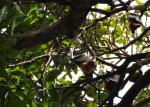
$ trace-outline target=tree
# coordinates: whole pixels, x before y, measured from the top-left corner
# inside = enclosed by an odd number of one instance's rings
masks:
[[[150,53],[149,46],[150,38],[149,33],[150,27],[147,20],[150,18],[150,9],[149,7],[150,1],[143,2],[140,0],[129,0],[125,2],[121,0],[13,0],[1,0],[0,9],[0,86],[0,106],[5,107],[9,106],[10,107],[31,107],[29,106],[38,107],[101,107],[105,106],[110,107],[114,106],[121,107],[129,107],[133,106],[138,107],[144,106],[147,107],[150,102],[150,91],[149,87],[150,79],[150,59]],[[97,69],[95,75],[92,79],[88,79],[84,76],[79,76],[77,81],[73,83],[72,79],[77,73],[81,71],[71,60],[70,50],[74,49],[73,54],[78,55],[85,52],[89,52],[92,56],[96,57]],[[141,19],[145,21],[135,34],[132,34],[127,25],[127,17],[131,11],[139,15]],[[123,97],[119,97],[118,93],[129,81],[133,83],[132,87],[127,91]],[[105,80],[110,80],[116,75],[120,76],[113,86],[112,83],[108,85]],[[112,102],[116,96],[121,99],[120,103]],[[102,8],[103,3],[108,6],[106,8]],[[106,87],[112,85],[111,90]],[[69,76],[69,80],[65,77]],[[131,4],[136,3],[136,6]]]

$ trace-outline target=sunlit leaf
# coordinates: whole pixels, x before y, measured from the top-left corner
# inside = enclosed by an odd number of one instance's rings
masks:
[[[103,9],[104,10],[108,12],[110,11],[110,7],[109,6]]]
[[[135,0],[138,5],[144,5],[144,3],[140,0]]]
[[[98,107],[98,105],[97,104],[93,102],[89,102],[87,106],[88,107]]]

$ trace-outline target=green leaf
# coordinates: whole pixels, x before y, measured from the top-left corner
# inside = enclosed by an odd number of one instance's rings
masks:
[[[24,77],[25,79],[25,73],[23,71],[19,70],[14,70],[10,73],[12,77],[12,75],[13,75],[23,79]]]
[[[108,31],[108,29],[104,26],[100,28],[100,30],[102,34],[106,34]]]
[[[78,67],[74,64],[73,66],[72,64],[72,69],[76,75],[78,72]]]
[[[143,44],[139,41],[136,41],[135,44],[137,47],[141,46]]]
[[[98,93],[100,94],[100,98],[103,100],[105,100],[107,98],[108,94],[109,93],[102,92],[104,93]]]
[[[7,74],[6,70],[0,70],[0,78],[7,79],[8,77],[8,72]]]
[[[49,103],[50,101],[49,100],[45,100],[43,106],[44,107],[49,107]]]
[[[87,107],[98,107],[98,105],[97,104],[93,102],[89,102],[87,105]]]
[[[56,101],[51,101],[49,105],[51,105],[48,107],[59,107],[61,105]]]
[[[104,10],[108,12],[110,11],[110,6],[106,7],[102,10]]]
[[[96,14],[93,12],[91,12],[90,15],[94,18],[96,18]]]
[[[71,70],[70,66],[66,65],[65,68],[65,70],[70,78],[72,78],[71,71]]]
[[[122,38],[120,38],[115,41],[120,44],[125,44],[125,40]]]
[[[144,3],[140,0],[135,0],[138,5],[142,5],[143,7]]]
[[[8,100],[4,105],[4,107],[25,107],[26,103],[18,98],[18,97],[13,94],[11,94],[8,96]]]
[[[30,25],[31,25],[38,21],[38,18],[33,19],[30,23]]]
[[[89,85],[90,86],[86,87],[86,93],[89,97],[96,98],[97,98],[97,94],[95,88],[93,86]]]
[[[33,101],[32,102],[32,107],[37,107],[36,103]]]
[[[13,93],[21,100],[25,100],[26,99],[26,95],[21,91],[17,91]]]
[[[22,79],[25,78],[25,74],[23,72],[19,71],[15,71],[10,73],[12,74],[10,75],[15,76]]]
[[[52,81],[57,78],[57,77],[61,72],[61,70],[57,69],[52,69],[54,70],[50,70],[47,75],[46,77],[46,81]]]
[[[77,107],[87,107],[85,103],[81,101],[77,100],[75,101],[74,102],[76,106]]]

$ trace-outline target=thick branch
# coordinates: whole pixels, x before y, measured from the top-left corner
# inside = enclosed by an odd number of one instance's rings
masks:
[[[69,13],[62,16],[56,21],[55,21],[44,28],[39,29],[34,31],[28,32],[24,34],[17,35],[17,42],[15,46],[15,48],[19,49],[28,48],[32,47],[33,46],[37,45],[41,43],[46,43],[51,40],[56,38],[57,36],[61,35],[65,35],[71,37],[73,37],[74,32],[77,30],[85,19],[89,11],[81,8],[77,9],[74,8],[69,11],[71,12],[67,12]],[[86,6],[87,8],[91,8],[91,5],[85,1]],[[82,4],[77,4],[80,5],[84,5]]]
[[[121,101],[118,105],[117,107],[131,107],[133,101],[140,91],[149,84],[150,84],[150,70],[148,70],[145,74],[145,75],[140,78],[129,90],[124,96]]]
[[[66,2],[66,3],[70,1],[72,5],[70,6],[71,8],[71,10],[66,14],[60,17],[59,19],[45,27],[34,31],[29,32],[22,34],[17,35],[15,39],[16,43],[15,44],[14,42],[15,46],[10,46],[17,49],[29,48],[33,46],[35,46],[42,43],[46,43],[51,40],[53,39],[54,40],[60,35],[65,35],[69,37],[73,37],[74,32],[79,28],[82,23],[86,18],[86,16],[90,10],[93,4],[96,3],[108,3],[108,0],[104,1],[105,0],[98,1],[100,0],[75,0],[69,1],[71,0],[66,0],[62,2]],[[114,14],[121,11],[126,10],[125,8],[121,8],[117,9],[114,9],[111,13],[111,14],[106,15],[104,19],[105,19],[113,14]],[[61,2],[63,1],[57,0],[53,0],[50,2]],[[21,1],[35,1],[33,0],[18,0]],[[133,42],[133,43],[138,40],[136,38]],[[36,0],[37,2],[43,0]],[[80,7],[81,8],[76,8],[76,7]],[[97,20],[97,22],[99,21],[101,20]],[[129,43],[127,46],[130,45]],[[120,47],[123,48],[125,47]],[[89,7],[89,11],[88,9]],[[94,23],[93,25],[95,25]],[[87,28],[89,28],[88,26]]]
[[[67,0],[13,0],[11,1],[16,2],[29,3],[55,3],[63,5],[70,5],[71,1]]]
[[[63,5],[71,5],[72,4],[73,6],[72,2],[74,1],[78,1],[76,0],[12,0],[15,2],[27,2],[31,3],[29,2],[42,3],[55,3]],[[112,2],[112,0],[86,0],[93,4],[101,3],[102,4],[111,4]],[[84,0],[79,0],[82,1]]]
[[[107,101],[112,102],[110,101],[114,99],[114,98],[118,93],[122,85],[125,75],[126,72],[125,72],[129,64],[133,61],[134,61],[145,58],[146,57],[150,54],[150,52],[145,53],[137,54],[136,54],[128,57],[120,67],[118,67],[118,68],[114,73],[120,74],[120,77],[117,85],[113,90],[111,94],[105,99],[101,105],[105,104]],[[130,107],[128,106],[122,106],[125,107]],[[97,78],[95,80],[99,78],[97,76]]]

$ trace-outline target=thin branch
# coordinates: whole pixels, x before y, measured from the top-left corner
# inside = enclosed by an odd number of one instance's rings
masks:
[[[91,56],[96,57],[96,60],[103,64],[110,66],[113,68],[116,68],[117,70],[118,66],[114,65],[103,60],[102,60],[96,56],[94,52],[89,46],[86,41],[86,40],[82,34],[81,36],[82,38],[86,47],[89,52],[90,52]]]
[[[104,14],[107,14],[110,13],[104,10],[95,8],[91,8],[90,11],[96,12]]]
[[[117,69],[119,67],[116,65],[112,65],[114,64],[109,63],[106,61],[99,59],[101,58],[96,57],[97,61],[99,61],[101,63],[111,67]]]
[[[129,42],[128,44],[121,47],[119,47],[115,49],[111,50],[107,52],[105,52],[105,54],[112,53],[116,51],[117,51],[128,48],[128,47],[136,42],[141,40],[150,29],[150,26],[146,28],[140,35],[140,36]]]
[[[37,56],[31,59],[26,61],[20,62],[16,64],[9,65],[9,67],[23,66],[31,64],[37,60],[38,59],[44,58],[48,58],[49,56],[49,54],[43,54],[45,55]]]

